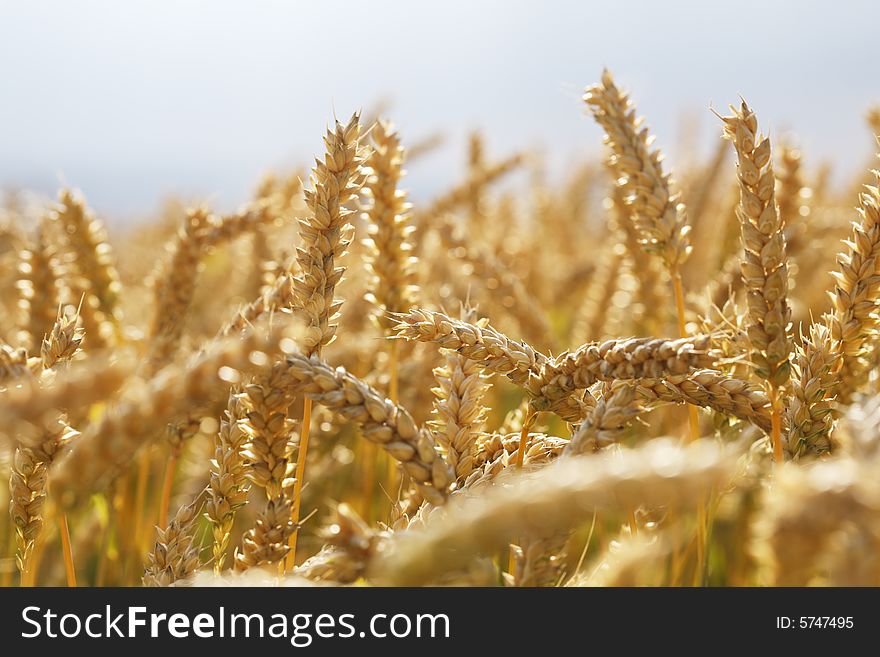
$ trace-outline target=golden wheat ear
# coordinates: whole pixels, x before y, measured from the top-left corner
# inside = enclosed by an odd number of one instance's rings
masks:
[[[684,207],[678,195],[671,193],[669,176],[665,174],[661,163],[663,158],[659,149],[651,148],[651,139],[627,94],[618,89],[610,72],[605,69],[600,83],[586,89],[583,99],[597,121],[605,129],[607,143],[614,155],[609,162],[623,191],[634,222],[640,233],[644,248],[657,253],[662,257],[670,270],[680,267],[690,254],[689,228]]]

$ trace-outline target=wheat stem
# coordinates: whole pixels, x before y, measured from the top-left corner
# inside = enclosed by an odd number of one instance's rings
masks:
[[[537,414],[532,411],[526,417],[521,428],[519,442],[516,454],[515,465],[515,470],[521,470],[523,466],[528,443],[529,430],[534,424]],[[516,569],[516,553],[515,546],[511,545],[509,553],[508,572],[514,576]]]
[[[783,449],[781,437],[781,410],[779,400],[779,392],[777,387],[771,383],[769,386],[769,393],[771,417],[771,442],[773,450],[774,459],[777,464],[783,462]]]
[[[695,534],[696,550],[696,573],[703,573],[705,558],[706,537],[708,532],[706,508],[706,500],[701,497],[697,502],[696,511],[696,530]],[[679,333],[682,338],[687,336],[683,285],[680,270],[677,265],[673,265],[671,269]],[[689,442],[699,441],[700,433],[698,411],[696,405],[688,404],[687,407],[689,427]]]
[[[135,525],[133,541],[138,550],[142,544],[145,514],[143,512],[152,460],[150,452],[148,451],[141,455],[138,465],[138,470],[135,489]]]
[[[66,514],[61,513],[59,517],[59,527],[61,536],[67,586],[73,588],[77,587],[77,583],[71,544],[68,522]]]
[[[178,458],[178,451],[172,447],[167,460],[160,500],[158,524],[161,527],[165,526],[168,521],[168,516],[171,496]]]
[[[286,569],[290,570],[295,567],[295,562],[301,503],[301,497],[311,428],[312,402],[311,398],[304,398],[303,403],[303,414],[300,441],[297,457],[293,497],[293,504],[291,512],[291,520],[293,524],[293,530],[288,543],[290,549],[286,558]]]
[[[389,346],[389,398],[394,405],[398,404],[399,400],[399,344],[397,340],[391,340]],[[387,484],[389,493],[392,495],[397,486],[397,466],[393,458],[387,458]]]

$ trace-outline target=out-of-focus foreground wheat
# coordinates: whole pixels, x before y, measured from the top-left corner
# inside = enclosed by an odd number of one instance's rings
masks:
[[[840,189],[829,187],[829,170],[788,141],[765,137],[757,112],[743,100],[717,119],[717,144],[710,159],[681,169],[663,158],[629,98],[608,72],[585,92],[583,108],[605,131],[606,159],[572,168],[562,185],[547,184],[539,157],[528,153],[488,154],[479,134],[473,135],[459,184],[422,206],[408,203],[403,169],[432,146],[410,141],[383,118],[353,117],[331,125],[313,169],[267,176],[244,207],[229,215],[171,204],[158,220],[109,236],[79,191],[64,189],[38,213],[9,201],[0,220],[0,462],[6,513],[0,520],[0,583],[7,585],[351,584],[525,586],[880,584],[880,339],[880,198],[870,156],[877,142],[865,131],[865,153],[840,155],[865,173]],[[880,109],[868,121],[871,135],[880,134]]]

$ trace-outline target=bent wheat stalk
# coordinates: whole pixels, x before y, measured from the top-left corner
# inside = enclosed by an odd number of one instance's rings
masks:
[[[728,480],[735,462],[732,452],[703,441],[682,449],[667,441],[652,441],[639,450],[625,450],[611,459],[600,455],[566,459],[534,473],[523,472],[506,479],[510,486],[496,487],[476,497],[464,497],[446,507],[439,518],[432,517],[424,529],[405,532],[396,536],[371,567],[371,574],[380,582],[397,585],[417,585],[460,565],[475,555],[496,548],[512,535],[550,532],[568,528],[587,518],[595,508],[621,505],[646,504],[688,508],[696,498]]]

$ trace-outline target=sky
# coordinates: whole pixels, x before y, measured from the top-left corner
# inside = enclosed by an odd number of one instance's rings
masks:
[[[743,94],[771,135],[793,132],[809,164],[829,160],[847,174],[864,164],[872,146],[862,118],[867,105],[880,100],[876,6],[867,0],[698,2],[631,0],[627,2],[489,1],[406,2],[394,0],[342,1],[110,0],[0,1],[0,189],[26,188],[52,196],[62,182],[81,188],[93,206],[112,223],[150,215],[170,195],[206,200],[223,210],[244,202],[264,170],[308,164],[322,151],[322,132],[331,120],[384,102],[406,145],[441,131],[447,139],[443,148],[411,166],[405,183],[418,201],[457,181],[464,161],[466,136],[475,128],[484,131],[490,154],[499,157],[522,148],[540,148],[548,157],[550,172],[562,173],[576,160],[601,153],[601,131],[583,111],[581,91],[609,67],[646,117],[672,167],[689,155],[688,143],[707,154],[721,130],[709,106],[722,110]]]

